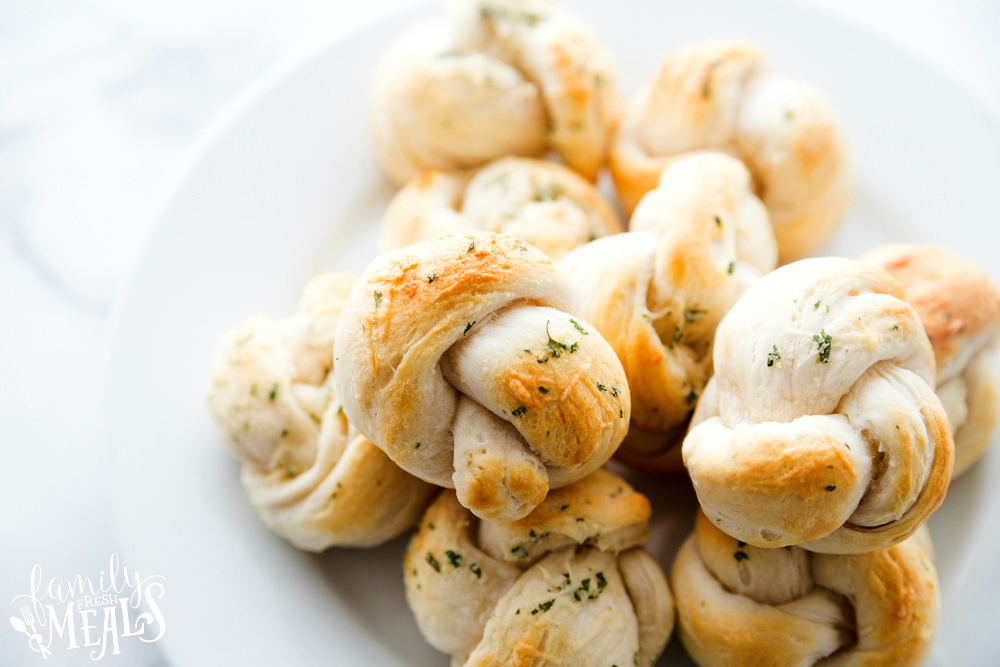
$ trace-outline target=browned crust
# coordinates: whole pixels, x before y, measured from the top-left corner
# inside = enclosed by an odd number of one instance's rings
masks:
[[[527,533],[531,529],[545,530],[574,521],[581,516],[586,516],[592,521],[609,527],[643,523],[648,521],[651,515],[651,507],[647,498],[637,492],[621,478],[602,468],[576,483],[551,491],[545,500],[526,517],[506,526],[513,533]]]
[[[901,544],[866,554],[840,556],[811,554],[815,583],[848,599],[855,605],[858,628],[858,645],[844,647],[841,656],[845,663],[867,667],[920,665],[931,647],[940,611],[937,576],[931,558],[914,539]],[[678,609],[678,631],[685,647],[699,665],[755,666],[760,665],[791,664],[803,656],[802,637],[810,635],[808,622],[775,606],[757,603],[750,598],[726,591],[701,559],[701,549],[731,551],[733,539],[718,529],[699,510],[694,532],[684,544],[674,563],[671,578]]]
[[[983,269],[969,261],[942,248],[929,245],[894,244],[878,248],[865,254],[861,260],[879,264],[888,270],[902,286],[908,300],[917,311],[930,340],[939,366],[968,340],[986,331],[993,331],[995,336],[1000,336],[1000,291]]]

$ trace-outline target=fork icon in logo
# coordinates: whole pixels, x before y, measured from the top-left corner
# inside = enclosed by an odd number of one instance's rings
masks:
[[[48,648],[42,645],[42,635],[36,632],[35,625],[35,620],[29,607],[23,606],[21,610],[22,619],[15,616],[10,616],[10,622],[13,628],[17,631],[26,634],[29,638],[29,648],[34,651],[41,652],[43,658],[47,658],[51,653]],[[30,626],[31,632],[28,631],[27,626]]]

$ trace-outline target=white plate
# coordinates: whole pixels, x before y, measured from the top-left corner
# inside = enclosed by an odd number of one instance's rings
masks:
[[[392,192],[382,180],[367,139],[364,102],[373,62],[385,46],[417,17],[437,10],[424,5],[392,16],[307,56],[246,98],[223,130],[217,131],[172,193],[119,307],[106,388],[105,428],[114,482],[94,480],[109,489],[125,563],[167,576],[167,596],[161,602],[168,630],[161,643],[173,665],[447,665],[447,659],[424,644],[404,602],[400,559],[405,537],[374,551],[332,550],[320,556],[299,553],[263,529],[240,488],[236,465],[213,434],[203,402],[208,364],[217,339],[250,313],[262,311],[278,317],[290,312],[307,277],[326,267],[360,272],[374,255],[377,216]],[[855,201],[827,253],[851,256],[887,240],[936,241],[993,269],[1000,242],[1000,125],[957,87],[870,36],[796,4],[715,0],[692,3],[621,0],[613,3],[568,3],[597,26],[616,55],[626,94],[649,77],[663,53],[688,41],[719,35],[742,35],[762,41],[777,68],[818,84],[828,92],[847,125],[859,181]],[[1000,452],[996,451],[957,483],[930,524],[938,550],[944,609],[933,664],[1000,664],[996,603],[1000,596],[1000,487],[986,482],[1000,477]],[[673,546],[691,524],[691,493],[676,479],[643,479],[636,482],[659,501],[654,549],[667,566]],[[674,645],[660,664],[686,664]]]

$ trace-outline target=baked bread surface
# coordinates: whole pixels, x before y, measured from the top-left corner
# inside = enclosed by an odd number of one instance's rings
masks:
[[[777,250],[765,207],[750,189],[750,175],[741,162],[723,153],[706,151],[677,161],[662,172],[658,187],[646,194],[630,222],[631,232],[594,241],[566,255],[561,261],[584,296],[584,317],[603,333],[622,361],[632,396],[632,424],[618,456],[638,467],[660,471],[679,470],[679,448],[689,417],[712,372],[712,345],[717,325],[737,297],[777,263]]]
[[[250,318],[220,341],[212,363],[207,402],[215,425],[233,454],[243,462],[241,480],[255,509],[267,526],[300,549],[319,552],[331,546],[374,546],[397,536],[416,522],[435,491],[432,486],[401,470],[378,448],[354,430],[344,415],[332,380],[334,330],[354,279],[344,274],[323,274],[308,282],[296,314],[276,321],[261,315]]]
[[[446,18],[422,22],[403,35],[381,58],[375,70],[369,102],[372,138],[377,155],[391,180],[401,186],[425,169],[449,170],[473,168],[507,155],[538,156],[553,148],[571,168],[593,181],[605,159],[610,136],[618,111],[617,77],[612,58],[592,27],[551,0],[450,0],[445,2]]]
[[[502,233],[533,245],[556,260],[571,250],[597,238],[624,231],[624,226],[616,213],[591,183],[566,167],[553,162],[528,158],[506,157],[494,161],[477,171],[450,172],[422,171],[394,196],[384,215],[381,245],[388,251],[441,236],[480,229]]]
[[[996,352],[1000,336],[1000,291],[983,269],[968,260],[936,246],[908,244],[889,244],[868,252],[859,259],[883,266],[901,284],[907,299],[919,314],[934,351],[937,367],[937,392],[947,412],[955,441],[955,477],[965,471],[982,456],[996,432],[997,416],[1000,411],[1000,381],[998,377]]]
[[[909,537],[942,502],[952,474],[954,447],[944,408],[934,392],[935,368],[932,349],[917,314],[891,276],[879,267],[837,258],[801,260],[768,274],[748,290],[718,326],[714,354],[715,373],[698,405],[682,449],[684,460],[704,511],[724,532],[762,548],[795,545],[824,553],[862,553],[889,546]]]
[[[669,54],[650,83],[626,103],[611,150],[610,169],[623,207],[629,214],[647,191],[653,189],[663,168],[686,153],[709,148],[723,150],[741,159],[753,175],[756,190],[769,212],[782,263],[797,259],[821,245],[831,234],[850,201],[853,186],[847,146],[840,123],[827,97],[815,87],[769,69],[762,49],[754,43],[735,39],[718,39],[689,44]]]
[[[694,533],[685,541],[672,567],[671,580],[676,598],[679,636],[692,659],[702,667],[742,667],[780,665],[908,666],[922,664],[929,653],[940,615],[940,592],[927,529],[923,526],[912,538],[892,547],[860,555],[835,555],[812,553],[801,548],[763,549],[738,541],[720,530],[699,510]]]
[[[622,479],[601,468],[584,479],[552,492],[529,516],[512,523],[481,522],[459,503],[453,491],[445,491],[428,509],[403,558],[407,599],[422,633],[431,645],[453,655],[452,665],[483,666],[557,664],[582,666],[652,665],[665,646],[674,625],[673,600],[663,571],[640,546],[648,539],[649,502]]]
[[[504,522],[524,517],[544,499],[549,489],[564,486],[599,468],[614,453],[625,434],[632,407],[622,364],[600,333],[580,316],[579,297],[566,273],[540,251],[510,237],[485,231],[446,237],[404,248],[377,258],[358,282],[347,300],[335,343],[336,383],[347,417],[400,467],[430,482],[457,489],[459,500],[480,517]]]

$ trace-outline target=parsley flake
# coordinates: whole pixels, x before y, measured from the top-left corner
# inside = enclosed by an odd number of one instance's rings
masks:
[[[703,315],[707,314],[709,310],[695,309],[687,309],[684,314],[686,323],[693,323],[697,321]]]
[[[428,552],[425,559],[426,561],[436,572],[441,573],[441,567],[440,562],[431,554],[433,553]]]
[[[781,356],[775,345],[772,346],[772,351],[768,353],[767,358],[767,366],[772,367],[774,362],[781,360]]]
[[[823,330],[821,332],[813,336],[813,341],[818,344],[818,359],[820,363],[828,363],[832,345],[832,337]]]
[[[547,321],[546,326],[546,333],[548,337],[548,341],[546,347],[549,356],[553,358],[558,358],[564,351],[575,352],[578,348],[578,343],[573,343],[571,346],[552,338],[549,332],[549,327],[550,321]],[[543,363],[541,360],[539,363]]]
[[[540,603],[536,609],[532,610],[530,614],[535,615],[540,612],[546,612],[551,608],[555,601],[554,599],[553,599],[546,602]]]

